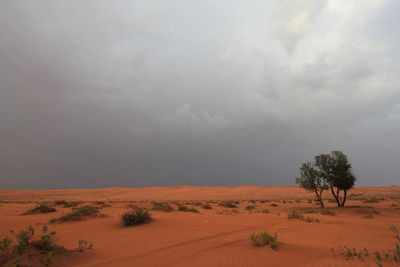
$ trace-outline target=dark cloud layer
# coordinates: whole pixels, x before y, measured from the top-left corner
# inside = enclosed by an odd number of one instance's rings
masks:
[[[357,185],[382,185],[399,184],[400,128],[400,53],[400,44],[397,33],[399,2],[382,0],[360,1],[295,1],[253,1],[246,3],[239,1],[188,1],[184,3],[173,1],[7,1],[0,2],[0,184],[2,188],[56,188],[122,186],[215,185],[292,185],[301,163],[310,160],[317,154],[339,149],[349,156],[359,180]]]

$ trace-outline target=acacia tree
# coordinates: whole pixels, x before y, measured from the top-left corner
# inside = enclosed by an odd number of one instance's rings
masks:
[[[332,151],[331,154],[323,154],[315,156],[315,163],[312,165],[311,163],[303,164],[302,168],[300,168],[302,173],[302,169],[304,165],[313,166],[313,170],[314,168],[316,177],[312,179],[317,180],[317,176],[320,180],[320,184],[330,188],[331,192],[335,199],[339,207],[344,207],[347,197],[347,191],[353,187],[356,179],[351,169],[351,164],[349,163],[346,155],[340,151]],[[300,182],[296,178],[296,183],[300,183],[301,186],[307,190]],[[343,192],[343,196],[339,196],[341,192]]]
[[[329,186],[326,182],[321,176],[318,170],[314,167],[312,163],[308,162],[307,163],[303,163],[301,167],[300,168],[300,177],[296,177],[296,184],[298,184],[307,191],[315,193],[319,202],[320,202],[321,207],[324,208],[324,203],[322,198],[322,194],[324,190],[329,188]]]

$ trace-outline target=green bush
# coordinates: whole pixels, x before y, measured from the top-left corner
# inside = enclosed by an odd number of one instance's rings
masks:
[[[253,245],[257,247],[262,246],[269,245],[273,250],[277,250],[278,246],[277,245],[277,233],[273,236],[264,230],[264,231],[259,233],[256,235],[254,231],[250,236],[250,240],[251,239]]]
[[[131,210],[121,215],[121,218],[124,226],[135,226],[147,223],[151,221],[152,219],[151,215],[148,209],[139,207]]]
[[[55,231],[49,232],[46,231],[48,230],[46,226],[43,226],[42,230],[43,234],[38,240],[32,241],[32,245],[37,249],[41,251],[45,251],[50,252],[55,246],[55,241],[54,236],[56,233]]]

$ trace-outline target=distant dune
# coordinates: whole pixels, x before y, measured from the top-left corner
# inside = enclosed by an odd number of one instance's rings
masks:
[[[132,200],[214,200],[235,199],[239,200],[254,199],[281,199],[285,198],[290,199],[314,197],[311,193],[306,192],[297,186],[275,186],[265,187],[250,185],[244,185],[242,186],[223,186],[219,187],[203,186],[182,186],[160,187],[131,188],[119,187],[114,187],[99,189],[70,189],[48,190],[0,190],[0,200],[38,200],[59,199],[88,201],[95,200],[113,200],[117,201]],[[357,187],[349,192],[350,195],[361,195],[370,197],[391,196],[400,197],[400,186],[392,186],[370,187]],[[326,191],[323,197],[331,197],[330,191]]]

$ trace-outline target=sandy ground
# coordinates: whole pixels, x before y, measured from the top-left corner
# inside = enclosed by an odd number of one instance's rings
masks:
[[[31,190],[0,190],[0,238],[7,236],[11,237],[10,230],[18,231],[32,225],[39,230],[45,223],[51,230],[57,231],[58,244],[70,250],[76,250],[78,239],[92,240],[94,247],[81,253],[70,253],[54,258],[51,266],[261,266],[377,266],[374,251],[381,250],[382,266],[397,266],[392,257],[386,259],[384,250],[394,248],[395,240],[388,226],[394,224],[400,227],[400,186],[382,187],[358,187],[350,193],[351,197],[345,208],[337,208],[335,203],[326,203],[328,209],[337,215],[332,216],[320,214],[321,208],[313,201],[314,195],[296,187],[266,187],[250,186],[228,187],[198,187],[183,186],[179,187],[123,188],[56,190],[35,191]],[[77,222],[49,224],[48,221],[72,210],[61,206],[56,206],[57,212],[33,215],[20,215],[40,202],[53,200],[82,201],[81,205],[98,205],[93,201],[104,201],[110,205],[101,209],[105,217],[91,218]],[[119,215],[129,210],[129,204],[149,208],[153,206],[152,201],[170,202],[175,211],[170,212],[152,211],[153,221],[147,224],[136,227],[123,227]],[[269,247],[253,247],[249,237],[252,232],[258,232],[264,230],[278,234],[278,250],[274,251]],[[339,253],[345,246],[363,251],[364,246],[369,252],[370,256],[363,256],[363,262],[355,256],[348,260]],[[312,217],[313,221],[294,219],[288,219],[287,213],[293,210],[305,212],[305,217]],[[239,201],[238,208],[231,209],[218,206],[219,201],[232,200]],[[197,208],[201,213],[182,212],[176,211],[177,205],[176,201],[189,207]],[[360,198],[380,197],[379,203],[364,203]],[[213,209],[204,209],[195,202],[208,203]],[[254,206],[253,210],[247,210],[246,206]],[[330,193],[326,192],[324,197],[330,197]],[[260,212],[267,209],[268,213]]]

